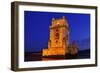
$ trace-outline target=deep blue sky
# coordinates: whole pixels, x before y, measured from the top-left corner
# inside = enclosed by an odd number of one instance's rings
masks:
[[[90,44],[89,46],[90,32],[90,14],[86,14],[72,13],[60,13],[56,12],[58,13],[54,12],[43,12],[25,11],[24,14],[24,22],[25,24],[24,29],[25,27],[24,32],[24,37],[25,35],[24,40],[25,40],[24,44],[24,47],[26,52],[34,52],[42,50],[43,48],[47,48],[49,35],[50,31],[49,33],[49,26],[51,25],[51,21],[53,17],[56,18],[62,18],[62,16],[65,16],[68,21],[70,33],[70,42],[71,44],[74,40],[75,41],[79,44],[82,44],[80,45],[79,45],[79,49],[82,50],[88,48],[89,48]],[[84,47],[86,48],[83,48]]]

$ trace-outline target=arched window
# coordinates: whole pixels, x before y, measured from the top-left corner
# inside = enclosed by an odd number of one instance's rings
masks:
[[[55,30],[55,39],[59,39],[59,29],[57,27]]]

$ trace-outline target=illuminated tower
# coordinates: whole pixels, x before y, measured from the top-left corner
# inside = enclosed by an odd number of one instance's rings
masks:
[[[50,30],[50,36],[48,42],[48,48],[47,49],[43,49],[42,57],[43,56],[50,56],[63,55],[67,54],[69,51],[68,47],[69,43],[69,32],[68,23],[65,17],[63,15],[63,17],[58,19],[52,18],[52,22],[50,28],[49,26]]]

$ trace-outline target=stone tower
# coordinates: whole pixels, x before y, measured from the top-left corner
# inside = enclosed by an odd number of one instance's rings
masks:
[[[63,17],[58,19],[52,18],[51,26],[49,27],[50,29],[50,36],[48,42],[48,48],[47,49],[43,49],[42,57],[43,56],[53,56],[64,55],[68,53],[69,51],[68,47],[69,45],[69,32],[68,23],[64,15]]]

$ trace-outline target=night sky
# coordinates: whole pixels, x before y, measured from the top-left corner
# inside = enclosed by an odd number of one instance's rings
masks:
[[[56,18],[62,18],[62,16],[65,16],[67,20],[69,25],[70,35],[69,34],[70,38],[70,43],[74,42],[75,41],[78,45],[79,50],[82,50],[90,48],[90,14],[86,14],[72,13],[60,13],[56,12],[58,13],[54,12],[44,12],[28,11],[24,11],[24,24],[25,22],[24,27],[24,44],[25,52],[36,52],[40,51],[44,48],[47,48],[49,36],[49,27],[51,24],[52,19],[53,17]]]

